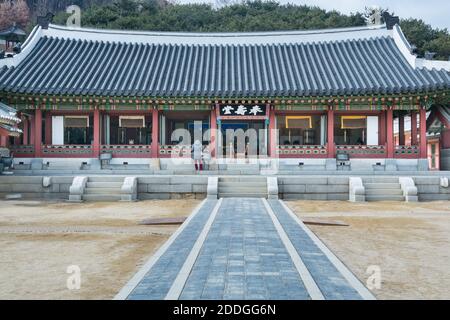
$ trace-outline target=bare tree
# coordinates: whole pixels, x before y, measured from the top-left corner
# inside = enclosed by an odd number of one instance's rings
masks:
[[[15,24],[19,26],[24,27],[28,24],[30,16],[30,12],[25,0],[8,0],[4,1],[0,1],[0,29],[4,29],[10,27]]]

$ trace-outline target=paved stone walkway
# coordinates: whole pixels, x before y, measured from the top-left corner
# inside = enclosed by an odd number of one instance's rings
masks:
[[[227,198],[219,201],[206,199],[201,208],[191,216],[181,228],[181,232],[170,239],[167,246],[130,281],[118,295],[116,299],[162,299],[166,298],[189,299],[298,299],[360,299],[373,297],[340,261],[278,200],[235,198]]]

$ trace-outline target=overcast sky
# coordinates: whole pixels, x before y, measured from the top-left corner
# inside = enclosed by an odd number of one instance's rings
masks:
[[[411,17],[423,19],[426,23],[430,24],[434,27],[450,29],[450,0],[277,0],[282,3],[289,3],[313,5],[329,10],[334,9],[343,13],[349,13],[358,11],[362,12],[365,6],[377,5],[383,8],[388,8],[401,18],[407,18]],[[175,0],[179,3],[196,2],[203,2],[214,3],[214,0]]]

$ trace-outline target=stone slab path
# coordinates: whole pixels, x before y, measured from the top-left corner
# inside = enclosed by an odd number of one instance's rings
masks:
[[[152,299],[174,299],[187,300],[208,299],[221,300],[236,299],[287,300],[322,299],[373,299],[374,297],[342,263],[281,201],[250,198],[227,198],[218,200],[205,200],[201,205],[116,296],[116,299],[147,300]]]

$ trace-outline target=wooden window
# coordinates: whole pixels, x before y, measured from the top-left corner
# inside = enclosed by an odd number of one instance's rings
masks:
[[[119,116],[119,127],[126,128],[144,128],[145,126],[145,116]]]
[[[365,116],[342,116],[341,119],[341,129],[362,129],[366,128],[366,121],[367,117]]]
[[[286,128],[291,129],[311,129],[312,127],[312,120],[311,116],[286,116]]]
[[[89,127],[89,116],[65,116],[64,119],[64,127],[73,128],[85,128]]]

